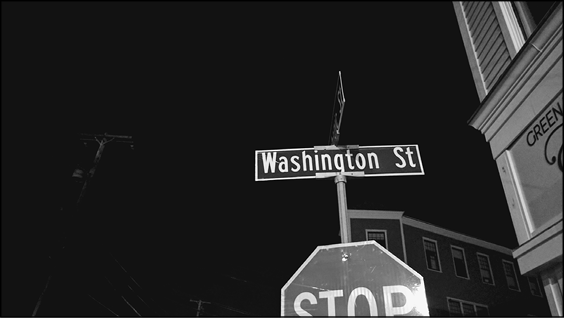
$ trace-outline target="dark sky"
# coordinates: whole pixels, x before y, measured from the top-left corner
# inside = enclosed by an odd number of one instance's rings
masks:
[[[64,263],[75,269],[60,274],[92,294],[105,294],[103,287],[96,287],[97,276],[110,252],[153,295],[163,295],[162,286],[175,286],[193,297],[206,300],[199,286],[214,286],[231,292],[231,300],[214,294],[206,299],[255,314],[279,315],[280,289],[317,246],[340,243],[336,185],[331,179],[254,182],[254,150],[304,148],[327,144],[338,72],[342,72],[346,100],[340,144],[361,146],[419,144],[425,175],[348,179],[347,188],[348,208],[405,211],[405,215],[510,248],[518,247],[499,177],[489,147],[481,133],[466,124],[479,103],[451,2],[204,3],[190,2],[2,2],[2,279],[3,315],[30,315],[48,275],[48,257],[62,234],[70,233],[69,253],[82,260]],[[133,135],[135,150],[109,142],[88,193],[84,210],[72,216],[59,211],[68,195],[68,183],[76,161],[92,162],[97,144],[84,149],[77,141],[77,133],[103,133]],[[45,314],[57,314],[56,296],[45,296]],[[235,295],[251,300],[260,299],[260,305],[236,307]],[[185,314],[194,315],[197,304],[184,300]],[[117,309],[119,300],[106,300]]]

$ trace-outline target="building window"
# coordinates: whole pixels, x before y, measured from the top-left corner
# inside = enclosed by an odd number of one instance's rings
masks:
[[[478,253],[477,254],[478,262],[481,274],[482,280],[483,283],[488,284],[494,285],[494,281],[491,269],[489,258],[490,257],[484,254]]]
[[[453,259],[455,270],[455,275],[459,277],[469,279],[469,278],[466,261],[465,256],[464,249],[459,247],[453,246],[451,246],[451,248]]]
[[[505,260],[502,260],[503,266],[504,271],[508,286],[509,289],[517,291],[521,291],[520,290],[518,282],[513,263]]]
[[[458,301],[450,299],[448,299],[448,304],[449,312],[450,316],[462,316],[462,312],[461,303]]]
[[[531,289],[531,294],[537,296],[542,297],[542,290],[540,286],[538,278],[535,276],[528,276],[527,278],[529,283],[530,291]]]
[[[425,238],[423,240],[426,259],[427,267],[430,270],[437,271],[441,272],[439,255],[438,253],[437,242],[433,240]]]
[[[528,281],[530,289],[532,295],[540,297],[542,297],[542,294],[538,279],[536,276],[527,276]]]
[[[447,297],[448,307],[450,316],[489,316],[489,314],[487,306],[470,302],[460,300]]]
[[[386,230],[373,230],[367,229],[366,232],[366,241],[373,240],[375,241],[382,246],[387,249],[387,234]]]
[[[477,316],[489,316],[488,308],[486,306],[480,305],[475,305],[476,311]]]

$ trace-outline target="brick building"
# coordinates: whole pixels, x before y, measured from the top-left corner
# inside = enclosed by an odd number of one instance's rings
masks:
[[[517,263],[513,257],[511,249],[458,233],[403,215],[403,212],[390,211],[358,210],[348,209],[350,237],[352,242],[374,240],[406,263],[424,277],[430,316],[439,316],[473,315],[482,316],[543,316],[550,315],[550,310],[538,276],[522,276],[519,272]]]

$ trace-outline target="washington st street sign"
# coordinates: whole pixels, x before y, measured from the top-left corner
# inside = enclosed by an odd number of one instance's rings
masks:
[[[351,176],[368,177],[377,176],[424,175],[420,153],[417,144],[409,145],[377,146],[319,146],[312,148],[284,149],[280,150],[255,150],[255,181],[322,178],[334,176],[340,174]]]

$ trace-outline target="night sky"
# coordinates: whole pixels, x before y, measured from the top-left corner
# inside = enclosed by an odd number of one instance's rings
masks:
[[[280,3],[276,2],[223,3],[169,2],[2,2],[2,316],[31,316],[52,267],[56,272],[37,315],[113,315],[91,299],[95,299],[121,316],[135,315],[118,295],[128,292],[117,283],[129,279],[114,257],[142,288],[136,291],[149,305],[136,304],[143,315],[196,315],[197,299],[206,300],[201,315],[280,315],[280,289],[318,245],[340,244],[336,185],[332,179],[254,182],[254,150],[327,146],[338,74],[341,70],[346,101],[339,144],[361,146],[419,144],[425,176],[378,177],[347,180],[348,208],[405,211],[405,215],[510,248],[518,246],[494,160],[482,134],[466,123],[480,104],[451,2]],[[84,208],[76,213],[61,208],[70,198],[71,175],[77,163],[91,164],[98,145],[78,143],[78,133],[104,133],[134,136],[134,148],[109,142],[85,198]],[[115,292],[104,280],[114,281]]]

